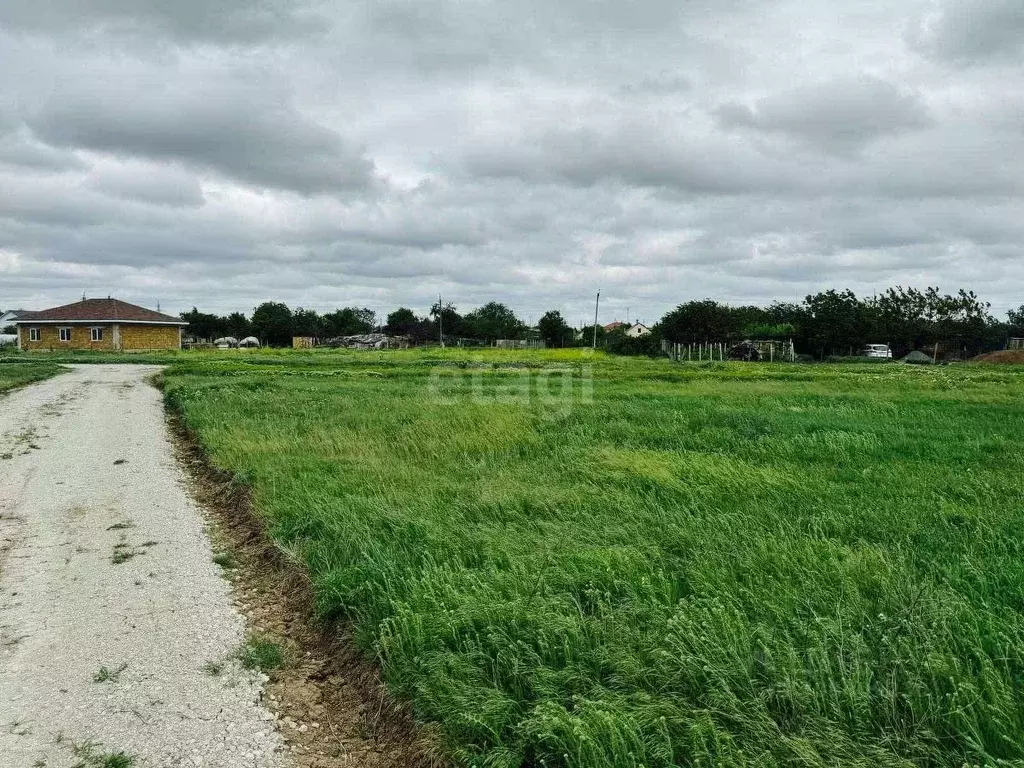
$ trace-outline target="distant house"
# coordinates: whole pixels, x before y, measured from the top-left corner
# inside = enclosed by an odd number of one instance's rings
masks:
[[[604,326],[605,332],[619,331],[624,332],[626,336],[634,338],[646,335],[651,332],[650,328],[641,323],[631,324],[619,321],[615,321]]]
[[[0,314],[0,333],[9,326],[13,325],[18,316],[25,313],[25,310],[8,310]]]
[[[181,348],[181,330],[187,323],[178,318],[115,299],[85,299],[75,303],[36,312],[19,313],[14,322],[18,329],[18,347],[25,350],[157,350]]]

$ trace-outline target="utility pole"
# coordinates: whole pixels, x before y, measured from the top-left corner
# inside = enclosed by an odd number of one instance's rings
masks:
[[[443,306],[442,301],[441,294],[439,294],[438,303],[439,325],[439,343],[442,348],[444,347],[443,334]]]
[[[594,325],[593,332],[592,348],[596,351],[597,333],[598,314],[600,295],[600,290],[598,290],[596,298],[595,307]]]

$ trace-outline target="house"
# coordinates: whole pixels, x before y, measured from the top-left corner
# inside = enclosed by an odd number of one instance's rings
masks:
[[[644,336],[651,333],[651,329],[647,326],[639,322],[628,327],[625,332],[626,336],[636,338]]]
[[[8,310],[0,314],[0,333],[9,326],[13,325],[18,316],[25,313],[25,310]]]
[[[188,324],[181,319],[112,298],[100,299],[85,299],[75,303],[40,311],[19,314],[14,321],[18,329],[18,347],[24,350],[147,350],[180,349],[182,328]]]
[[[607,332],[619,331],[624,333],[627,337],[636,338],[649,334],[651,331],[649,327],[641,323],[631,324],[619,321],[615,321],[604,326],[604,330]]]

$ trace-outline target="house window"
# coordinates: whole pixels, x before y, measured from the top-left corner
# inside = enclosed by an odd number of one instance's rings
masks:
[[[91,329],[91,342],[99,342],[103,340],[103,328],[95,327]]]
[[[62,342],[70,342],[71,340],[72,329],[69,327],[60,327],[59,330],[59,340]]]
[[[39,342],[41,339],[40,332],[40,328],[34,327],[29,329],[29,341],[34,342]]]

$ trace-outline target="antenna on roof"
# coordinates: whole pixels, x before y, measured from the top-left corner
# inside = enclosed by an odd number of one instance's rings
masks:
[[[83,301],[87,300],[86,299],[86,294],[84,290],[83,289],[82,300]]]
[[[160,312],[160,303],[158,299],[157,306],[157,312]]]

